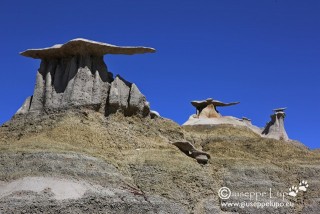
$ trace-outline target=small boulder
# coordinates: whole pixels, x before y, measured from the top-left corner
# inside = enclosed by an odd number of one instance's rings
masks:
[[[151,109],[150,114],[151,119],[158,118],[160,118],[161,117],[159,113],[156,111],[152,110]]]

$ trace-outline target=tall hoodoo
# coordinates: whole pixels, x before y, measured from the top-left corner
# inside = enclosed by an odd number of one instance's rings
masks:
[[[29,49],[19,54],[36,59],[41,59],[41,64],[36,76],[36,83],[33,96],[27,98],[22,107],[18,110],[17,114],[25,114],[31,112],[41,112],[83,106],[92,106],[107,115],[119,111],[123,112],[126,115],[132,115],[137,114],[143,116],[147,116],[150,112],[149,105],[145,97],[139,90],[136,85],[125,80],[119,76],[113,78],[113,74],[109,72],[103,58],[104,54],[124,54],[129,55],[147,53],[154,53],[156,49],[145,47],[122,47],[104,43],[83,39],[75,39],[63,44],[55,45],[49,48],[37,49]]]
[[[285,110],[287,108],[277,108],[279,109],[274,109],[274,114],[271,115],[271,121],[267,123],[262,133],[262,135],[265,135],[266,137],[284,140],[289,140],[289,139],[284,126],[284,121],[285,115],[286,117]]]

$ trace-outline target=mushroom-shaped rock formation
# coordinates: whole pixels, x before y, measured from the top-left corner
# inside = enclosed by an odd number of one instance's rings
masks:
[[[261,135],[261,131],[262,131],[259,127],[252,125],[251,120],[245,117],[241,119],[235,117],[229,116],[223,116],[217,111],[216,107],[222,107],[235,105],[241,103],[239,102],[224,103],[220,101],[214,100],[212,98],[208,98],[208,99],[201,101],[192,101],[191,103],[196,109],[196,114],[191,115],[188,120],[182,125],[185,126],[190,126],[207,125],[211,126],[213,125],[217,125],[226,124],[236,126],[244,126],[250,129],[256,133],[256,134]]]
[[[263,131],[262,130],[262,135],[269,138],[272,138],[280,140],[289,140],[289,139],[284,126],[284,121],[285,115],[286,117],[285,110],[287,108],[279,108],[273,110],[274,112],[275,113],[270,116],[271,117],[271,121],[267,123]]]
[[[155,52],[155,49],[146,47],[121,47],[105,43],[102,43],[84,39],[75,39],[63,44],[55,45],[49,48],[37,49],[29,49],[20,54],[24,56],[34,58],[41,59],[41,64],[36,76],[36,83],[33,96],[27,98],[22,107],[18,110],[17,114],[25,114],[31,112],[41,113],[42,111],[48,112],[59,109],[65,109],[82,106],[91,106],[106,115],[120,111],[129,116],[135,114],[143,116],[147,116],[150,112],[149,105],[144,95],[142,94],[134,83],[130,83],[119,76],[113,79],[113,74],[109,72],[103,59],[103,55],[108,54],[125,54],[129,55]]]
[[[197,150],[190,142],[186,142],[181,141],[177,142],[171,143],[177,147],[184,153],[188,156],[196,159],[198,163],[205,164],[209,161],[207,160],[210,159],[210,155],[208,153],[201,151]]]
[[[211,99],[213,98],[208,98],[208,99],[200,101],[192,101],[191,103],[196,109],[196,114],[198,118],[217,118],[221,117],[221,116],[217,110],[216,107],[222,107],[234,105],[238,104],[241,102],[224,103],[220,101],[216,100]]]
[[[208,99],[201,101],[192,101],[191,103],[196,109],[196,114],[194,114],[190,116],[188,121],[187,121],[182,125],[206,125],[227,124],[233,124],[235,123],[239,125],[242,125],[243,123],[239,121],[239,119],[232,117],[221,116],[221,114],[217,111],[216,107],[222,107],[234,105],[238,104],[240,102],[224,103],[220,101],[214,100],[212,98],[208,98]]]

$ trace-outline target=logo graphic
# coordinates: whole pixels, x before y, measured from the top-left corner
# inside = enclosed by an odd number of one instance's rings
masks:
[[[304,180],[300,181],[299,186],[300,187],[293,186],[289,188],[289,192],[288,195],[294,197],[296,197],[299,191],[306,192],[308,187],[309,187],[309,183],[308,185],[307,181]]]
[[[294,186],[293,186],[289,188],[289,192],[288,195],[294,197],[296,197],[298,192],[298,187]]]
[[[302,180],[299,184],[299,190],[300,190],[304,192],[306,192],[309,185],[308,185],[307,181]]]
[[[229,199],[231,195],[231,190],[229,188],[225,187],[221,187],[218,192],[218,196],[222,199]]]

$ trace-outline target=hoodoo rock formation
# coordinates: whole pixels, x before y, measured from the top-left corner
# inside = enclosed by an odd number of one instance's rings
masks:
[[[233,124],[235,123],[239,125],[242,125],[243,123],[239,121],[239,119],[233,117],[227,116],[222,116],[216,108],[219,107],[224,107],[239,104],[239,102],[224,103],[220,101],[214,100],[212,98],[208,98],[208,99],[200,101],[192,101],[191,103],[196,109],[196,114],[194,114],[190,116],[188,121],[187,121],[182,125],[196,125],[227,124]]]
[[[269,117],[271,117],[271,121],[267,123],[264,128],[260,128],[252,124],[250,119],[243,117],[240,119],[235,117],[229,116],[223,116],[217,111],[216,107],[221,107],[235,105],[240,103],[238,102],[225,103],[209,98],[202,101],[192,101],[191,103],[196,109],[196,114],[191,115],[187,121],[182,125],[185,126],[212,125],[216,125],[227,124],[235,126],[244,126],[250,129],[254,132],[262,137],[272,138],[279,140],[289,140],[288,136],[284,127],[285,108],[274,109],[274,114]]]
[[[192,101],[191,103],[196,109],[196,117],[201,118],[220,118],[221,116],[219,112],[220,111],[217,111],[216,107],[222,107],[234,105],[238,104],[241,102],[224,103],[220,101],[214,100],[212,98],[208,98],[208,99],[200,101]]]
[[[65,213],[76,214],[99,213],[118,214],[157,213],[232,214],[257,213],[263,214],[280,213],[297,213],[320,214],[320,150],[310,150],[298,142],[282,140],[287,138],[283,124],[285,114],[283,109],[277,109],[265,129],[254,126],[248,118],[239,118],[220,115],[216,107],[229,106],[237,103],[223,103],[212,99],[191,102],[198,111],[182,127],[173,121],[163,117],[156,111],[150,111],[148,103],[135,84],[127,82],[119,76],[114,77],[108,70],[103,60],[103,54],[129,54],[154,52],[154,49],[141,47],[118,47],[107,44],[80,39],[76,39],[64,44],[45,49],[24,51],[22,55],[43,60],[38,72],[34,94],[27,99],[14,118],[0,126],[0,214],[32,213],[37,214],[48,213]],[[245,192],[255,193],[250,199]],[[292,185],[297,185],[297,190],[291,189]],[[251,206],[253,201],[259,206]]]
[[[285,111],[286,108],[277,108],[279,109],[274,109],[274,114],[271,115],[271,121],[267,123],[262,133],[263,136],[280,140],[289,140],[289,139],[284,126],[284,119],[286,115],[284,111]]]
[[[25,50],[21,55],[37,59],[41,59],[41,64],[36,76],[36,83],[33,96],[27,98],[23,105],[16,113],[19,114],[48,112],[60,109],[65,109],[82,106],[90,106],[106,115],[120,111],[125,115],[135,115],[148,116],[150,112],[149,104],[145,97],[134,83],[130,83],[119,76],[113,78],[113,74],[109,71],[103,59],[103,55],[108,54],[124,54],[129,55],[147,53],[154,53],[156,49],[145,47],[121,47],[84,39],[75,39],[63,44],[55,45],[49,48]]]

